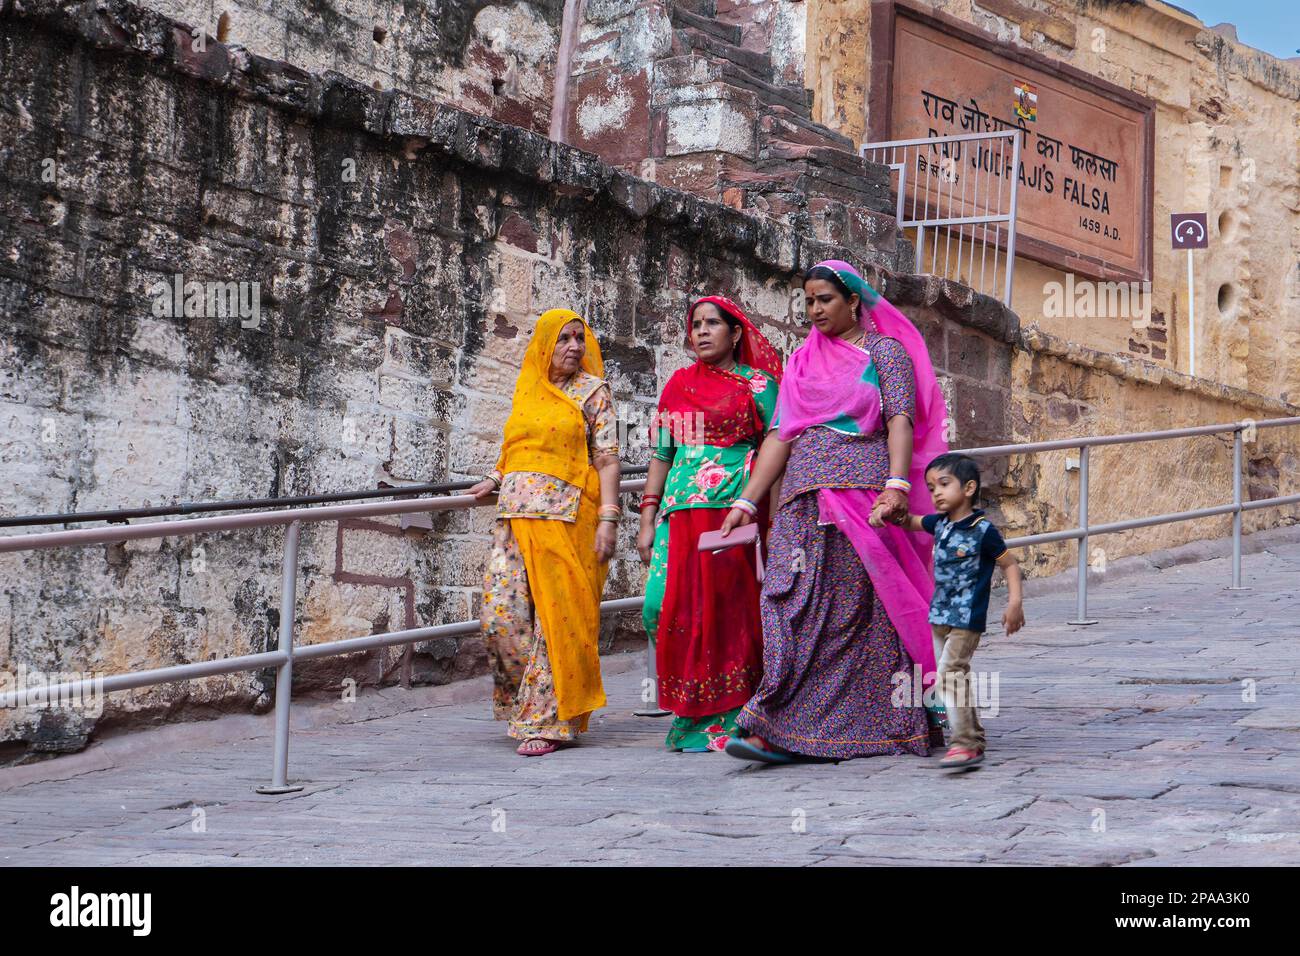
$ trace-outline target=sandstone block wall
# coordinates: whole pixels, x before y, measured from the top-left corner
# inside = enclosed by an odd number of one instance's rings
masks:
[[[798,52],[802,47],[802,5],[772,0],[650,0],[646,2],[586,2],[572,66],[566,123],[567,140],[649,180],[785,223],[853,250],[861,260],[897,270],[910,268],[913,251],[899,235],[885,167],[862,161],[852,140],[812,120],[812,92],[804,87]]]
[[[953,420],[952,447],[977,447],[1299,416],[1297,407],[1187,376],[1136,358],[1097,351],[1020,324],[1013,312],[955,282],[930,276],[876,274],[886,296],[901,306],[924,334]],[[1226,504],[1232,501],[1232,437],[1228,434],[1093,449],[1090,453],[1090,525]],[[1079,495],[1078,450],[1072,449],[982,459],[983,506],[1008,538],[1078,527]],[[1243,448],[1243,498],[1251,501],[1300,493],[1300,425],[1256,430]],[[1230,515],[1093,537],[1089,546],[1090,564],[1100,569],[1107,561],[1231,534]],[[1062,572],[1075,566],[1075,541],[1032,546],[1017,554],[1029,579]],[[1300,521],[1300,507],[1292,505],[1245,512],[1244,533]]]
[[[1127,352],[1172,368],[1188,368],[1188,309],[1184,262],[1161,237],[1169,210],[1208,209],[1213,247],[1197,256],[1198,375],[1293,404],[1300,379],[1300,96],[1300,67],[1252,50],[1167,3],[1113,4],[1063,0],[935,0],[934,9],[1157,100],[1156,267],[1150,303],[1135,312],[1081,320],[1045,315],[1046,290],[1065,279],[1059,270],[1021,259],[1012,306],[1026,323],[1102,351]],[[865,136],[872,0],[825,3],[784,0],[586,0],[578,28],[582,41],[571,67],[572,113],[560,123],[570,141],[665,185],[779,218],[891,268],[910,270],[908,243],[898,237],[886,206],[867,194],[882,187],[844,161]],[[448,0],[411,6],[388,0],[334,0],[299,8],[272,0],[143,0],[142,5],[256,53],[315,72],[331,69],[382,89],[398,88],[541,132],[550,124],[563,0],[488,4],[480,0]]]
[[[1010,380],[1010,431],[1015,442],[1040,441],[1076,435],[1105,435],[1297,416],[1296,407],[1237,389],[1209,383],[1126,356],[1089,349],[1032,328],[1023,331],[1013,356]],[[1222,505],[1233,501],[1233,439],[1229,433],[1090,449],[1089,521],[1098,524]],[[1077,449],[1012,456],[1004,484],[997,491],[1006,523],[1022,534],[1076,527],[1080,497]],[[1243,447],[1243,500],[1257,500],[1300,493],[1300,425],[1246,431]],[[1089,563],[1100,569],[1108,561],[1201,540],[1222,539],[1231,535],[1230,514],[1098,536],[1090,540]],[[1041,575],[1074,567],[1076,543],[1030,547],[1026,562]],[[1294,505],[1243,512],[1243,533],[1298,521],[1300,508]]]

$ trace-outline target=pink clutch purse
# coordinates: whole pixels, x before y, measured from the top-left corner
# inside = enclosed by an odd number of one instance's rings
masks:
[[[754,544],[756,552],[756,579],[761,582],[764,577],[764,567],[761,542],[758,523],[751,523],[734,529],[724,538],[720,530],[701,534],[698,545],[699,551],[719,551],[738,546]]]

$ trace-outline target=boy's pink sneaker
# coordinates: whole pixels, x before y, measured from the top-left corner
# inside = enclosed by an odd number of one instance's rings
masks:
[[[940,766],[946,768],[960,768],[976,765],[984,760],[984,751],[962,747],[952,746],[940,762]]]

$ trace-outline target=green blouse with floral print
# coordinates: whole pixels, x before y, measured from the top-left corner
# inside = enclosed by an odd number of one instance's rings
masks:
[[[659,428],[653,458],[671,463],[657,517],[660,523],[675,510],[700,507],[726,508],[738,497],[746,484],[755,454],[775,414],[778,390],[777,383],[762,372],[738,363],[733,371],[749,380],[755,403],[764,424],[761,433],[727,447],[708,445],[677,445],[667,428]]]

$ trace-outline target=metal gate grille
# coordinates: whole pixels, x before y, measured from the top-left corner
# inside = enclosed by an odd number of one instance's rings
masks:
[[[1014,270],[1017,190],[1020,164],[1021,130],[998,131],[864,144],[860,153],[866,160],[888,166],[896,175],[896,216],[899,226],[915,244],[915,272],[944,276],[961,282],[1010,306]]]

